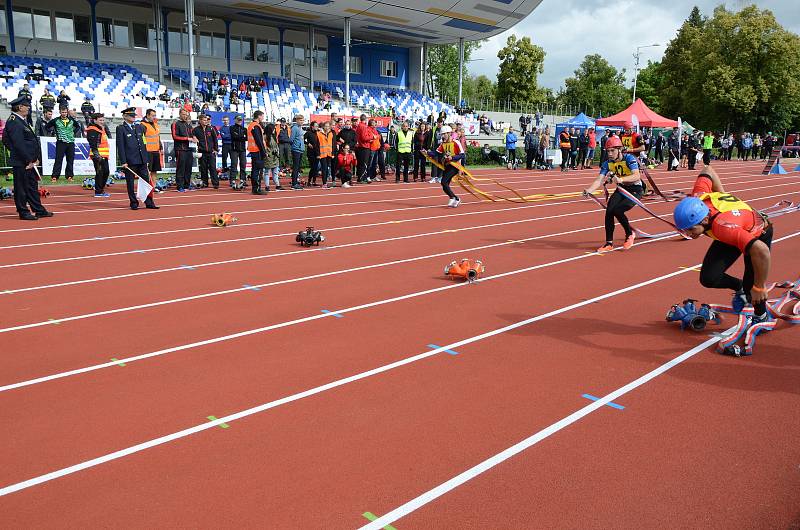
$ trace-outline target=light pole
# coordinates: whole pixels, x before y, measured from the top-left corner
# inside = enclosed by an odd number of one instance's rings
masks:
[[[661,46],[660,44],[656,43],[650,45],[638,46],[636,49],[636,53],[632,55],[635,59],[635,73],[633,91],[633,96],[632,103],[635,103],[636,99],[636,92],[638,76],[640,57],[642,49]]]

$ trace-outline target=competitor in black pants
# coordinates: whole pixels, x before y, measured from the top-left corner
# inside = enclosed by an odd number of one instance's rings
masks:
[[[442,136],[442,142],[435,151],[429,151],[429,156],[438,155],[441,161],[444,165],[444,170],[441,177],[441,184],[444,191],[449,197],[448,207],[457,208],[461,202],[459,197],[455,195],[450,186],[453,177],[458,174],[458,169],[449,163],[452,162],[463,162],[465,155],[462,145],[458,142],[453,140],[451,136],[452,128],[446,125],[440,129]]]
[[[601,164],[599,175],[590,187],[584,190],[584,195],[588,195],[601,187],[607,181],[609,173],[614,183],[624,188],[636,197],[641,197],[644,192],[637,160],[633,155],[622,153],[622,142],[618,136],[612,136],[606,142],[607,160]],[[613,243],[614,223],[615,219],[619,222],[625,232],[626,237],[623,246],[626,250],[631,248],[634,242],[635,235],[625,213],[636,205],[633,202],[616,190],[607,203],[605,217],[605,233],[606,241],[596,252],[603,253],[613,250]]]

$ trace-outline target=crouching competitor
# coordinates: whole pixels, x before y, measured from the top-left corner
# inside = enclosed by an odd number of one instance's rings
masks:
[[[585,189],[583,193],[587,196],[608,182],[613,182],[638,198],[643,196],[643,188],[637,159],[632,154],[623,154],[621,140],[615,136],[611,136],[606,142],[607,159],[601,165],[599,175],[589,188]],[[614,219],[618,220],[625,233],[623,248],[627,250],[633,245],[635,236],[629,221],[625,213],[636,205],[618,191],[614,191],[608,201],[605,214],[605,231],[606,241],[598,250],[599,254],[613,250]]]
[[[767,218],[733,195],[726,193],[718,175],[710,166],[706,166],[697,178],[691,196],[685,198],[675,207],[674,218],[676,226],[694,240],[704,234],[714,239],[704,258],[700,275],[700,283],[706,288],[729,289],[735,292],[732,305],[734,311],[740,313],[748,301],[754,305],[753,325],[769,320],[766,305],[768,291],[765,286],[770,268],[773,225]],[[743,253],[745,268],[742,280],[725,273]]]
[[[453,140],[451,135],[452,131],[451,127],[445,125],[439,130],[442,134],[442,142],[435,151],[429,151],[429,155],[432,159],[438,155],[442,156],[442,161],[445,167],[441,179],[442,188],[449,198],[448,207],[457,208],[461,202],[459,197],[455,195],[450,186],[453,177],[457,175],[459,171],[457,168],[450,164],[451,161],[458,162],[464,161],[465,157],[464,149],[460,143]]]

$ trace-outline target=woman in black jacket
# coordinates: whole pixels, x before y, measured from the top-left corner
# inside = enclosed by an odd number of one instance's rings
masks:
[[[307,186],[316,186],[316,180],[318,173],[318,160],[320,147],[319,143],[319,139],[317,135],[318,127],[317,122],[312,121],[308,129],[304,135],[304,140],[306,147],[306,152],[310,168],[309,170]]]

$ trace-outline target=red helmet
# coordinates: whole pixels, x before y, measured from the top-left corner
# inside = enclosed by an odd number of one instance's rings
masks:
[[[626,120],[624,124],[624,129],[628,130],[633,128],[633,124],[632,121],[628,120]]]
[[[617,148],[622,148],[623,143],[622,145],[621,139],[617,136],[610,136],[606,141],[605,147],[606,149]]]

